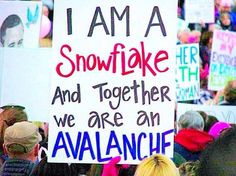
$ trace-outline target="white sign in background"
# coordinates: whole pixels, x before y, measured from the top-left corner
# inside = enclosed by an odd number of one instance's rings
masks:
[[[24,106],[30,121],[34,121],[49,122],[50,92],[50,88],[51,62],[53,57],[51,48],[39,48],[35,49],[17,48],[0,48],[0,68],[2,68],[0,71],[0,77],[1,83],[0,90],[0,105],[2,106],[11,104],[14,105],[20,105]]]
[[[214,0],[186,0],[185,3],[185,21],[189,23],[214,23]]]
[[[200,105],[190,104],[178,103],[177,106],[177,119],[179,119],[179,117],[187,111],[191,110],[198,111],[203,111],[209,115],[212,115],[216,117],[219,121],[226,122],[234,124],[236,123],[236,110],[235,106],[228,106],[206,105]]]
[[[1,27],[3,22],[9,15],[13,15],[14,14],[19,16],[22,21],[24,27],[23,42],[23,47],[26,48],[38,48],[39,46],[39,40],[40,30],[42,11],[42,2],[40,1],[0,1],[0,29]],[[2,46],[0,41],[0,47]],[[17,31],[15,31],[16,35]],[[2,34],[1,33],[0,38]]]
[[[146,2],[139,0],[134,2],[130,0],[124,2],[93,0],[88,1],[62,0],[55,1],[54,16],[54,60],[51,93],[51,104],[49,134],[49,162],[104,163],[115,156],[120,155],[122,159],[121,163],[138,163],[143,158],[155,153],[164,153],[171,158],[173,154],[174,102],[175,96],[174,67],[176,32],[176,25],[172,22],[177,20],[176,10],[178,1],[168,0],[164,1],[152,0]],[[109,65],[107,69],[99,68],[99,62],[103,62]],[[154,23],[160,25],[149,25]]]

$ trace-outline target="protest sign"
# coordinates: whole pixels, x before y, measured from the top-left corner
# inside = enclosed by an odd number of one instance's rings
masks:
[[[163,153],[170,157],[173,155],[173,150],[174,120],[173,122],[175,93],[174,82],[174,63],[171,58],[175,58],[176,26],[173,22],[177,20],[176,10],[178,1],[168,0],[164,1],[156,0],[144,1],[113,1],[91,0],[87,1],[67,0],[55,1],[53,42],[54,50],[54,63],[52,76],[51,99],[49,130],[49,147],[48,156],[50,162],[102,163],[106,162],[115,156],[121,156],[121,163],[137,163],[145,157],[155,153]]]
[[[2,106],[11,104],[14,105],[20,105],[24,106],[30,121],[36,121],[47,122],[49,121],[50,91],[50,81],[52,53],[52,48],[39,48],[35,49],[23,48],[0,48],[0,69],[0,74],[2,78],[0,83],[1,87],[0,98],[0,105]]]
[[[203,111],[209,115],[215,116],[219,121],[235,124],[236,122],[236,110],[235,106],[225,106],[219,105],[221,106],[213,105],[200,105],[192,104],[178,103],[177,106],[177,119],[179,119],[179,117],[187,111],[191,110],[198,111]]]
[[[185,3],[185,20],[189,23],[214,23],[214,0],[186,0]]]
[[[214,30],[212,49],[210,63],[210,69],[208,85],[208,89],[211,90],[219,90],[223,89],[229,80],[233,80],[236,79],[236,33],[234,32],[218,30]]]
[[[198,99],[199,97],[200,86],[199,67],[199,48],[198,44],[186,44],[182,45],[177,45],[176,62],[176,93],[177,101],[182,101]]]
[[[37,48],[39,45],[39,40],[40,28],[42,12],[42,2],[40,1],[0,1],[0,10],[1,8],[0,15],[0,47],[18,47],[33,48]]]

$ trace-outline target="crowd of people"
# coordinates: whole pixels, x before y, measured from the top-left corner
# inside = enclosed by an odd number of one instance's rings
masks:
[[[48,139],[47,132],[48,129],[46,123],[45,125],[29,122],[26,110],[21,106],[16,106],[9,105],[1,107],[0,120],[0,168],[0,175],[5,176],[21,175],[24,176],[76,176],[80,175],[89,176],[174,176],[233,176],[236,171],[236,129],[235,124],[230,124],[226,122],[219,121],[216,117],[208,115],[202,111],[187,111],[181,115],[177,123],[177,131],[174,140],[174,155],[172,159],[162,154],[155,154],[144,159],[137,165],[119,164],[121,157],[119,156],[112,158],[108,163],[102,164],[54,163],[47,162],[47,153],[39,152],[40,148],[47,148]]]
[[[186,23],[184,20],[185,8],[184,4],[184,0],[179,0],[178,7],[178,16],[180,21],[185,24],[178,28],[177,36],[177,40],[178,38],[177,44],[188,44],[195,43],[199,44],[199,48],[200,52],[199,54],[200,58],[200,88],[199,99],[194,100],[189,102],[194,104],[221,105],[236,105],[235,98],[235,93],[233,89],[230,89],[235,87],[235,81],[233,81],[227,85],[223,92],[223,90],[217,91],[213,91],[208,89],[208,81],[211,56],[213,42],[213,38],[214,30],[218,30],[234,32],[236,31],[236,6],[235,1],[227,0],[215,0],[215,23],[209,23],[205,24],[204,21],[198,24],[194,23]],[[223,101],[223,94],[225,98]]]
[[[0,118],[0,175],[5,176],[12,176],[16,175],[27,176],[76,176],[80,175],[89,176],[183,176],[233,176],[236,172],[236,125],[218,120],[217,117],[210,115],[203,111],[185,111],[176,122],[176,133],[174,139],[174,154],[172,159],[162,154],[155,154],[144,159],[137,165],[125,165],[119,164],[120,158],[119,156],[112,158],[107,164],[86,164],[64,163],[52,163],[48,162],[47,153],[39,153],[41,147],[47,148],[48,138],[48,124],[44,123],[39,124],[28,121],[27,111],[23,106],[8,105],[1,107]],[[235,1],[225,0],[215,0],[215,23],[209,24],[202,22],[198,24],[186,24],[184,28],[178,29],[177,44],[199,43],[200,53],[200,77],[201,87],[199,99],[187,102],[189,103],[207,105],[236,105],[236,80],[230,80],[223,90],[217,91],[208,90],[207,85],[209,71],[213,34],[215,29],[226,30],[236,32],[236,5]],[[53,0],[44,0],[43,14],[53,21],[52,15],[53,11]],[[178,14],[179,20],[184,20],[185,9],[184,0],[178,0]],[[40,44],[43,47],[51,47],[52,33],[41,39]]]

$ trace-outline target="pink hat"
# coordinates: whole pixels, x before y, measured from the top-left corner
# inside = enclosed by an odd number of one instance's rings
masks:
[[[215,139],[219,137],[222,131],[231,127],[232,126],[228,123],[224,122],[216,122],[210,129],[208,133],[215,138]]]

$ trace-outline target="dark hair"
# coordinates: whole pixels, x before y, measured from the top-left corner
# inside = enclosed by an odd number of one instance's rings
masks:
[[[178,0],[178,7],[183,8],[184,4],[184,0]]]
[[[202,111],[196,111],[203,117],[204,123],[204,129],[202,129],[206,132],[208,132],[213,125],[217,122],[219,121],[216,117],[212,115],[208,115],[206,112]]]
[[[0,37],[1,35],[0,40],[3,45],[4,41],[3,36],[7,35],[6,34],[6,32],[7,28],[11,28],[16,26],[20,24],[23,24],[22,21],[18,15],[14,14],[10,15],[3,21],[0,32]]]
[[[123,168],[121,168],[119,172],[119,176],[134,176],[135,175],[135,171],[137,166],[135,165],[130,165],[129,167],[125,169]]]
[[[44,157],[35,168],[33,171],[31,175],[34,176],[77,176],[80,174],[87,174],[89,170],[91,165],[89,164],[80,164],[74,163],[69,165],[68,163],[48,163],[47,158],[48,157]]]
[[[200,110],[196,111],[201,115],[204,121],[205,122],[208,117],[207,113],[204,111],[198,111]]]
[[[236,171],[236,128],[231,128],[214,142],[207,147],[203,152],[200,159],[200,163],[198,171],[197,171],[199,176],[231,176],[235,175]]]
[[[91,164],[86,164],[74,163],[70,165],[71,171],[71,176],[75,176],[80,175],[78,174],[88,175],[89,171],[91,167]]]
[[[209,42],[210,38],[214,37],[213,36],[213,32],[211,31],[206,31],[202,33],[200,41],[201,45],[206,46],[207,46],[207,45]]]
[[[212,115],[208,115],[208,116],[205,122],[204,130],[205,132],[209,132],[210,128],[217,122],[219,121],[216,117]]]
[[[47,156],[40,161],[33,171],[31,175],[36,176],[62,176],[66,175],[67,176],[72,176],[70,166],[66,163],[48,163],[47,160]]]

